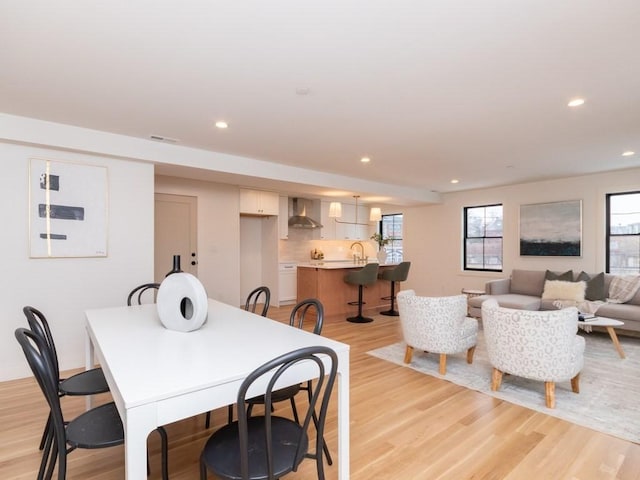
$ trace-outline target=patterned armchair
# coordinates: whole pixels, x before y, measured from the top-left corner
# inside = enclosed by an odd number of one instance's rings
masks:
[[[577,309],[573,307],[560,310],[540,311],[517,310],[500,307],[495,299],[488,299],[482,305],[482,319],[489,360],[493,367],[492,380],[492,390],[498,390],[504,373],[545,382],[546,407],[555,408],[555,382],[571,380],[572,391],[579,394],[579,375],[584,363],[584,338],[576,335],[578,316]]]
[[[467,351],[467,363],[472,364],[477,338],[478,324],[476,319],[467,317],[467,301],[465,295],[461,295],[445,297],[428,297],[416,296],[414,290],[405,290],[398,293],[397,298],[401,326],[404,339],[407,345],[404,359],[404,363],[410,363],[414,348],[428,352],[440,354],[439,363],[439,373],[445,376],[447,355]]]

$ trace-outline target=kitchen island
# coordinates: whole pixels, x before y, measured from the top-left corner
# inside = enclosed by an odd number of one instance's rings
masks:
[[[347,261],[323,262],[298,264],[297,277],[297,302],[310,298],[317,298],[323,303],[325,316],[336,315],[354,315],[357,311],[357,305],[349,305],[348,302],[358,301],[358,286],[345,283],[344,276],[353,270],[363,268],[364,264]],[[367,286],[363,289],[364,310],[384,307],[388,307],[391,301],[380,298],[390,295],[390,281],[377,280],[375,284]],[[395,268],[397,263],[379,265],[379,273],[387,269]],[[399,291],[397,285],[395,291]]]

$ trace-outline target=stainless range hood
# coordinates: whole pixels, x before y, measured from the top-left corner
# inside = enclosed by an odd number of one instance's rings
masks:
[[[292,203],[293,216],[289,218],[288,222],[288,226],[294,228],[312,229],[316,228],[320,228],[323,226],[320,223],[307,216],[306,211],[306,203],[305,199],[293,198]]]

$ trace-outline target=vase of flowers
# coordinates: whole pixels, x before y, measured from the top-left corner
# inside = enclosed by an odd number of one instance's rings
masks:
[[[378,251],[377,256],[379,264],[383,264],[386,263],[387,257],[387,253],[385,247],[387,245],[394,239],[390,237],[384,237],[379,233],[375,233],[369,238],[375,241],[378,245]]]

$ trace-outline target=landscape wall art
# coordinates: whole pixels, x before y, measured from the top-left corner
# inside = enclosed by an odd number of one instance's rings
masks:
[[[547,203],[520,205],[520,256],[581,256],[581,239],[582,205],[581,200]]]

